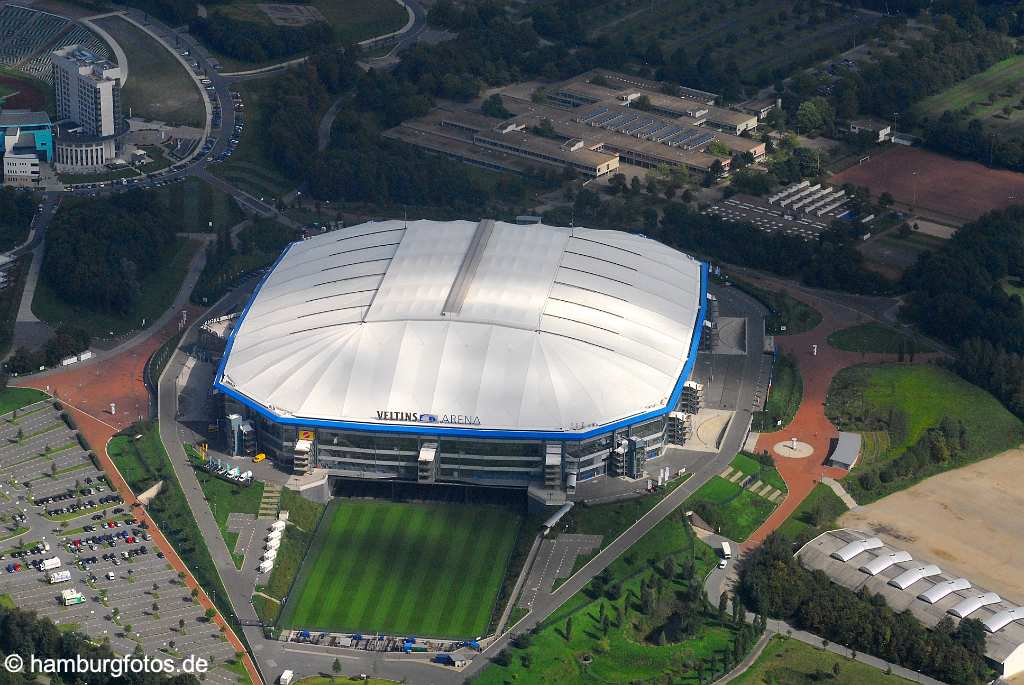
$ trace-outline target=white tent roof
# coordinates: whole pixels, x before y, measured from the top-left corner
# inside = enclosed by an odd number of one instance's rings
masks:
[[[932,564],[915,567],[907,570],[890,580],[889,584],[901,590],[905,590],[915,583],[927,577],[941,574],[941,569],[936,565]]]
[[[1002,601],[999,595],[993,592],[985,592],[987,593],[973,595],[963,600],[948,610],[948,613],[961,618],[966,618],[972,613],[985,606],[992,604],[996,604]]]
[[[268,276],[237,326],[218,386],[287,418],[370,424],[446,425],[512,431],[582,432],[666,407],[686,366],[702,302],[701,263],[651,239],[619,232],[490,222],[385,221],[341,229],[292,245]]]
[[[907,552],[902,550],[876,557],[860,567],[860,570],[873,576],[878,574],[895,564],[911,561],[913,557]]]
[[[985,628],[990,632],[997,632],[1012,622],[1024,620],[1024,607],[1014,607],[999,612],[982,621]]]
[[[847,562],[862,552],[879,548],[884,544],[877,536],[865,539],[859,539],[849,543],[832,553],[832,557],[844,562]]]
[[[965,578],[957,578],[937,583],[927,590],[917,596],[918,598],[928,603],[934,604],[954,592],[971,588],[971,583]]]

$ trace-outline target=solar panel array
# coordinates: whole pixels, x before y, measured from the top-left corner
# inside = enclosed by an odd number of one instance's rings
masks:
[[[576,122],[617,132],[623,134],[673,147],[677,146],[688,151],[703,147],[716,139],[716,133],[696,127],[678,125],[671,121],[644,113],[628,110],[624,111],[610,111],[609,107],[599,106],[582,113],[575,118]]]

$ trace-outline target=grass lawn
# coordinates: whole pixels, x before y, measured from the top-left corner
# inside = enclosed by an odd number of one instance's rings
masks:
[[[735,685],[813,685],[817,683],[827,682],[831,685],[898,685],[911,682],[895,675],[887,674],[876,668],[806,644],[797,640],[776,636],[767,645],[761,655],[747,671],[731,682]],[[832,669],[839,664],[838,674]]]
[[[775,361],[769,391],[764,410],[753,414],[752,429],[763,432],[772,432],[789,424],[793,419],[802,401],[803,384],[800,372],[792,358],[787,355],[779,355]]]
[[[782,533],[795,540],[803,540],[812,538],[821,532],[830,528],[837,518],[848,510],[840,498],[827,486],[819,483],[778,529]]]
[[[875,430],[864,426],[865,416],[885,416],[892,407],[906,415],[906,435],[899,441],[893,440],[884,454],[879,455],[870,468],[881,469],[890,461],[897,459],[929,429],[938,426],[945,416],[960,420],[966,430],[969,442],[957,460],[944,463],[929,462],[926,468],[910,477],[897,479],[865,492],[858,486],[859,479],[848,479],[847,488],[859,503],[865,503],[909,486],[928,476],[989,457],[1019,444],[1024,436],[1021,421],[1015,417],[989,393],[969,383],[953,373],[934,365],[883,364],[850,367],[839,372],[833,379],[826,403],[826,415],[843,430]]]
[[[213,513],[225,542],[237,568],[241,568],[245,555],[234,552],[238,537],[238,533],[227,529],[227,521],[230,513],[257,514],[263,491],[263,482],[255,481],[248,487],[233,484],[213,476],[196,468],[196,476]]]
[[[956,111],[965,109],[975,117],[1007,129],[1024,129],[1024,114],[1016,109],[1007,119],[1001,110],[1006,106],[1016,107],[1021,101],[1020,83],[1024,82],[1024,55],[1015,55],[993,65],[984,71],[957,83],[945,90],[918,103],[915,107],[920,114],[936,119],[946,111]]]
[[[225,161],[208,167],[212,173],[238,186],[256,197],[273,204],[272,199],[280,197],[294,189],[295,183],[277,173],[273,163],[266,154],[265,142],[269,123],[266,119],[264,104],[277,96],[272,84],[261,84],[254,81],[240,83],[237,88],[245,104],[245,125],[235,152]]]
[[[41,277],[37,284],[32,303],[32,310],[39,318],[55,327],[64,322],[71,323],[98,338],[107,338],[140,329],[143,320],[149,325],[161,316],[172,304],[182,284],[193,256],[202,243],[178,237],[174,245],[174,252],[168,256],[159,269],[144,275],[141,284],[141,296],[134,310],[125,316],[102,313],[64,303]]]
[[[257,586],[257,590],[268,595],[276,601],[272,601],[257,594],[253,596],[254,605],[259,617],[269,626],[276,622],[280,608],[280,601],[288,595],[324,510],[325,506],[307,499],[295,492],[286,488],[281,493],[280,510],[289,512],[289,523],[282,538],[282,543],[273,569],[263,585]]]
[[[211,221],[215,230],[225,227],[232,227],[241,222],[247,217],[229,195],[196,177],[187,177],[185,182],[173,184],[149,191],[171,211],[172,216],[180,217],[180,232],[209,232]]]
[[[788,491],[785,481],[773,466],[764,466],[752,456],[746,453],[739,453],[730,464],[732,468],[774,487],[784,493]]]
[[[506,572],[506,567],[523,519],[508,509],[498,507],[335,499],[329,504],[282,616],[281,626],[343,631],[381,631],[395,635],[470,637],[482,635],[488,626],[497,594]]]
[[[899,353],[901,350],[906,353],[915,352],[925,353],[934,351],[934,347],[924,340],[904,333],[887,326],[872,322],[858,325],[833,332],[828,336],[827,343],[833,347],[842,350],[856,352]]]
[[[789,295],[784,291],[776,292],[759,287],[742,280],[734,278],[732,282],[766,306],[770,312],[765,319],[766,332],[771,335],[788,335],[806,332],[814,328],[820,323],[822,316],[816,309]]]
[[[126,113],[171,124],[202,127],[205,120],[205,108],[198,88],[183,64],[168,50],[136,26],[117,16],[112,16],[96,20],[97,24],[109,33],[123,48],[129,64],[129,73],[127,81],[122,89],[122,107]]]
[[[723,536],[738,542],[745,541],[768,517],[776,507],[774,503],[747,490],[742,489],[738,483],[732,483],[719,476],[715,476],[686,500],[685,506],[689,509],[696,509],[711,525],[718,525]],[[706,507],[717,514],[709,517],[700,511]]]
[[[9,594],[0,594],[0,607],[8,609],[12,609],[17,608],[13,600]]]
[[[161,442],[156,424],[148,422],[133,425],[110,440],[106,451],[134,493],[141,493],[162,479],[164,484],[159,496],[148,505],[148,511],[181,558],[185,561],[201,586],[209,592],[223,615],[237,631],[241,631],[229,603],[227,594],[215,567],[205,542]],[[140,434],[144,437],[136,441],[131,437]]]
[[[492,663],[473,681],[475,685],[495,685],[509,683],[573,685],[587,683],[665,682],[692,684],[698,683],[695,667],[720,662],[719,653],[731,646],[733,627],[718,621],[716,616],[701,614],[694,632],[681,641],[657,644],[647,639],[664,616],[665,605],[686,591],[689,584],[684,568],[691,566],[698,582],[716,562],[715,551],[695,538],[677,512],[663,520],[610,565],[606,573],[606,588],[620,588],[620,593],[602,591],[597,579],[567,601],[532,634],[529,645],[505,650],[506,664]],[[641,585],[656,579],[664,584],[653,616],[643,615],[639,600]],[[665,561],[671,557],[677,573],[667,578],[663,571]],[[601,614],[609,616],[607,635],[602,624]],[[588,654],[593,662],[585,667],[579,659]],[[572,629],[566,638],[566,625],[571,617]]]
[[[6,414],[21,408],[44,400],[48,400],[50,397],[41,391],[30,388],[22,388],[8,387],[0,391],[0,415]]]

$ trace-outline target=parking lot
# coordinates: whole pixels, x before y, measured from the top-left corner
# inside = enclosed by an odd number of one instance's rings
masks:
[[[139,645],[150,657],[180,660],[194,654],[220,666],[209,672],[205,681],[225,685],[238,682],[238,676],[222,666],[235,652],[214,623],[208,622],[201,607],[151,540],[145,524],[137,521],[94,464],[54,404],[47,400],[0,417],[0,601],[31,611],[97,639],[107,640],[116,654],[131,654]],[[68,590],[71,606],[64,606],[63,592]]]
[[[702,213],[716,216],[725,220],[735,222],[747,222],[765,232],[779,232],[808,240],[816,238],[818,234],[828,228],[828,223],[807,218],[799,214],[786,214],[780,209],[761,205],[758,199],[737,195],[705,209]],[[834,217],[827,215],[824,218],[830,221]]]

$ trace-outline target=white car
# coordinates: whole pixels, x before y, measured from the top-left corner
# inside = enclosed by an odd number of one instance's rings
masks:
[[[723,569],[727,567],[728,563],[728,560],[722,558],[719,562],[718,567],[719,569]]]

